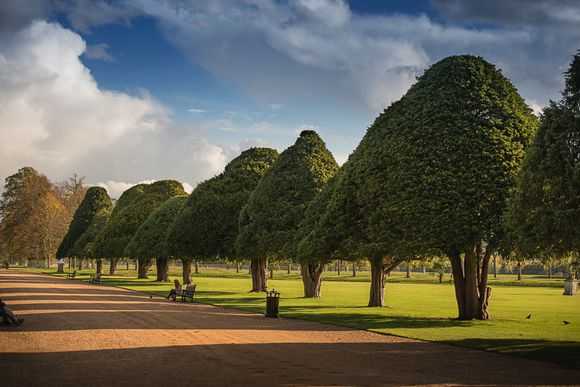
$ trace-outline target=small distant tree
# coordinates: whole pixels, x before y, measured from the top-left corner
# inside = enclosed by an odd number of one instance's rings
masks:
[[[100,187],[92,187],[87,190],[83,199],[74,214],[72,221],[69,226],[66,234],[59,245],[56,255],[57,258],[74,257],[82,257],[83,255],[80,246],[75,246],[78,241],[87,231],[91,225],[95,221],[95,217],[100,217],[102,213],[110,213],[112,207],[112,203],[105,189]],[[62,265],[59,265],[58,270],[60,272],[64,271]]]
[[[125,249],[138,229],[151,213],[168,199],[175,196],[186,195],[180,182],[172,180],[164,180],[149,184],[139,184],[126,191],[122,194],[113,210],[108,223],[98,238],[96,249],[96,254],[100,257],[109,257],[111,262],[110,275],[114,274],[118,259],[125,257]],[[147,272],[147,259],[139,261],[139,273]]]
[[[237,251],[242,256],[251,258],[253,286],[251,291],[264,291],[267,287],[266,268],[268,260],[284,260],[295,256],[295,238],[307,206],[326,183],[337,172],[338,166],[332,155],[327,149],[323,141],[315,131],[307,130],[301,132],[295,144],[285,150],[266,173],[250,196],[240,215],[240,229],[236,242]],[[305,296],[309,293],[305,287]]]
[[[175,196],[169,199],[151,213],[147,218],[140,226],[125,249],[125,255],[136,259],[140,262],[138,274],[139,278],[147,278],[147,269],[150,267],[152,258],[156,260],[157,272],[157,281],[168,281],[168,257],[167,236],[168,230],[183,207],[187,199],[186,195],[181,196]]]
[[[234,245],[238,232],[240,210],[246,203],[251,193],[255,188],[260,180],[278,157],[278,152],[269,148],[250,148],[231,161],[225,168],[224,172],[198,185],[193,191],[169,230],[168,241],[172,254],[181,258],[184,266],[184,274],[183,279],[187,284],[190,280],[191,268],[191,260],[200,258],[205,260],[230,259],[237,259]]]

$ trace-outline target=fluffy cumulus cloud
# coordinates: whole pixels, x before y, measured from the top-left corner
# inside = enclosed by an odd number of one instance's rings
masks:
[[[580,3],[575,0],[500,1],[454,0],[432,0],[433,8],[439,15],[438,19],[422,14],[412,16],[399,14],[381,15],[358,14],[352,11],[348,3],[342,0],[299,0],[288,2],[269,0],[186,0],[176,3],[170,0],[126,0],[121,7],[127,14],[141,12],[158,20],[169,39],[195,62],[220,78],[237,84],[252,96],[268,102],[289,103],[288,99],[329,101],[376,113],[403,94],[428,65],[446,56],[464,53],[482,55],[498,65],[513,80],[526,98],[541,107],[557,96],[561,85],[561,73],[578,44],[580,36]]]
[[[189,128],[177,128],[172,123],[167,109],[144,91],[137,91],[134,95],[101,89],[79,58],[86,51],[86,44],[78,34],[55,23],[36,21],[0,39],[0,151],[0,176],[5,177],[23,165],[31,165],[55,179],[61,179],[76,171],[87,175],[88,182],[97,182],[103,179],[157,179],[170,177],[193,183],[218,173],[225,164],[226,158],[220,147],[209,143]]]
[[[540,111],[550,98],[557,98],[562,85],[562,74],[580,40],[580,3],[575,0],[500,1],[452,0],[432,0],[431,14],[358,14],[344,0],[304,0],[288,1],[266,0],[118,0],[28,0],[25,6],[19,0],[5,0],[0,3],[0,141],[0,175],[5,176],[23,165],[32,165],[54,177],[62,178],[76,171],[116,193],[131,182],[172,177],[193,184],[220,172],[224,165],[241,150],[252,144],[268,144],[260,139],[274,132],[285,144],[292,143],[296,128],[288,128],[287,122],[271,122],[264,118],[245,123],[231,115],[209,118],[210,112],[195,106],[190,107],[189,116],[203,120],[195,127],[183,127],[172,122],[171,113],[145,91],[123,92],[102,90],[78,57],[106,60],[113,59],[106,42],[88,48],[79,34],[88,32],[96,26],[112,23],[129,25],[135,16],[144,15],[156,20],[165,37],[194,63],[275,113],[285,113],[298,106],[306,106],[324,114],[360,112],[371,117],[402,95],[427,66],[446,56],[465,53],[481,55],[498,65],[513,81],[535,111]],[[339,159],[343,160],[364,131],[364,123],[351,133],[323,133],[337,143],[342,143]],[[208,132],[231,135],[234,140],[221,146],[208,140]],[[74,31],[55,23],[43,22],[57,14],[66,17]],[[311,118],[296,117],[297,121],[311,122]]]

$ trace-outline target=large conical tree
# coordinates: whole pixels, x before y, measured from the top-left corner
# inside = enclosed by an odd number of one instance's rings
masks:
[[[109,214],[112,208],[112,203],[105,189],[101,187],[90,187],[87,191],[82,201],[77,209],[69,226],[68,231],[61,243],[57,251],[57,258],[72,257],[79,257],[82,249],[81,245],[76,246],[78,241],[82,238],[85,242],[87,239],[82,237],[89,229],[96,219],[102,218],[102,214]],[[58,269],[62,272],[62,264]]]
[[[151,259],[156,258],[157,274],[157,281],[168,281],[168,255],[167,238],[168,230],[181,210],[188,197],[184,195],[182,196],[175,196],[169,199],[151,213],[139,228],[125,249],[125,255],[137,259],[144,264],[138,265],[143,271],[151,265]],[[147,277],[147,271],[140,273],[140,277]]]
[[[256,187],[240,215],[240,230],[236,243],[237,250],[241,255],[252,258],[252,291],[262,291],[267,288],[266,271],[267,259],[286,259],[295,257],[295,240],[299,225],[303,218],[307,206],[338,169],[338,165],[320,137],[315,131],[306,130],[301,133],[295,144],[284,151]],[[306,291],[313,287],[305,285],[305,292],[309,297],[318,295]]]
[[[565,76],[565,87],[561,101],[551,103],[543,112],[539,129],[533,144],[527,152],[511,208],[511,226],[514,233],[514,241],[517,252],[526,256],[550,258],[580,253],[580,229],[577,222],[580,216],[580,56],[576,54]]]
[[[243,152],[226,166],[223,173],[198,185],[191,194],[181,212],[169,230],[168,241],[172,255],[182,257],[184,272],[184,282],[190,282],[191,259],[195,258],[212,259],[216,257],[224,257],[235,258],[234,242],[238,233],[238,224],[240,210],[246,203],[251,193],[255,188],[262,177],[278,157],[278,151],[268,148],[252,148]]]
[[[180,182],[172,180],[164,180],[149,184],[140,184],[133,187],[123,193],[119,199],[104,230],[99,236],[96,248],[96,252],[99,257],[107,257],[111,259],[110,274],[114,274],[118,259],[125,256],[125,248],[142,223],[146,220],[150,213],[171,197],[182,195],[186,195]],[[139,273],[142,274],[148,269],[146,260],[139,261]]]
[[[452,264],[455,289],[460,319],[488,318],[487,305],[489,294],[487,275],[489,259],[504,235],[504,214],[527,144],[537,125],[537,120],[511,83],[493,65],[478,57],[470,56],[456,56],[444,59],[427,70],[401,100],[394,103],[378,117],[341,171],[328,207],[317,227],[317,232],[336,244],[335,248],[346,245],[352,253],[369,257],[373,275],[369,305],[374,306],[383,304],[384,272],[406,257],[444,254],[449,256]]]

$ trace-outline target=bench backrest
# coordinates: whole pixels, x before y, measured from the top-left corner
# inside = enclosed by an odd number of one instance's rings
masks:
[[[179,280],[175,279],[174,282],[174,286],[176,290],[180,290],[182,288],[181,284]]]

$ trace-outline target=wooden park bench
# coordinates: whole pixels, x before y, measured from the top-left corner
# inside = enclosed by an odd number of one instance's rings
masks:
[[[74,279],[76,276],[76,269],[75,271],[67,273],[67,279]]]
[[[90,276],[89,283],[94,284],[101,284],[101,280],[100,275],[95,274],[91,274]]]
[[[181,300],[182,302],[186,302],[186,300],[191,300],[192,303],[194,298],[196,288],[196,284],[188,284],[186,288],[177,293],[178,296],[181,296]]]

